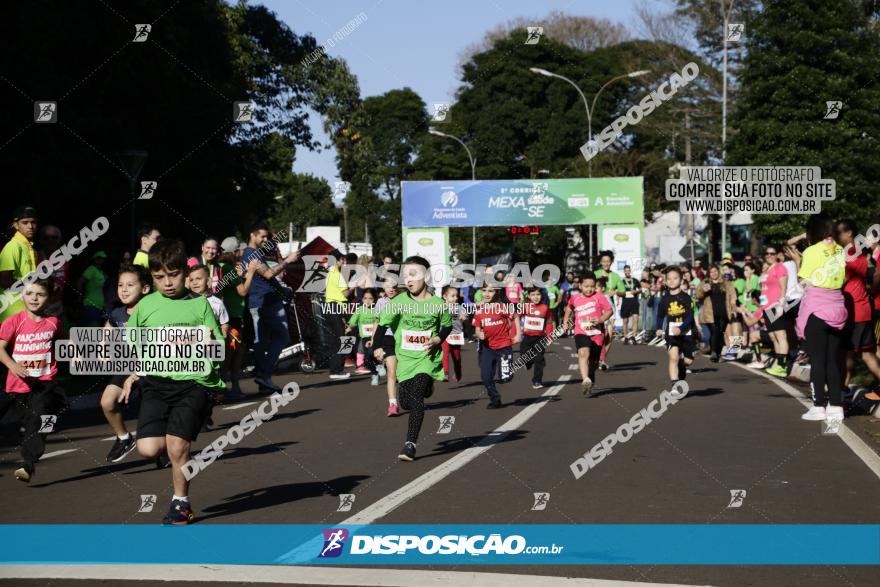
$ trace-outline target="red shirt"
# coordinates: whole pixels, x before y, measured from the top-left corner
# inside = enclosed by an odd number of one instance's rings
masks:
[[[865,285],[868,271],[867,254],[861,254],[851,261],[846,261],[845,272],[845,282],[843,288],[843,294],[848,313],[848,320],[855,323],[871,321],[871,305],[867,290]],[[851,255],[852,248],[847,248],[847,258]]]
[[[528,301],[524,306],[524,311],[523,315],[524,323],[522,334],[530,336],[550,336],[552,332],[552,324],[550,318],[551,314],[548,305],[542,303],[534,304]]]
[[[29,382],[32,378],[44,381],[52,381],[58,371],[54,353],[53,344],[61,329],[60,320],[56,317],[46,317],[39,321],[33,321],[26,310],[13,315],[0,324],[0,339],[7,342],[6,351],[16,362],[28,368],[29,376],[24,380],[14,375],[10,370],[7,374],[6,391],[10,393],[27,393],[31,391]]]
[[[484,304],[475,312],[473,319],[474,326],[483,329],[485,336],[484,342],[489,348],[494,350],[512,346],[511,324],[512,316],[505,304],[492,302]]]

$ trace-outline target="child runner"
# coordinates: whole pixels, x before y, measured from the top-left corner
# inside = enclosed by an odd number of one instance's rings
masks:
[[[401,406],[410,412],[405,444],[397,457],[404,461],[414,461],[418,437],[424,416],[424,400],[432,395],[434,380],[443,380],[441,344],[452,330],[452,318],[441,298],[428,294],[426,278],[430,265],[426,259],[412,255],[404,261],[401,275],[407,290],[397,296],[382,309],[374,339],[383,340],[387,327],[394,329],[395,351],[398,361],[396,366]],[[380,348],[374,351],[378,359],[383,360],[384,350]]]
[[[544,351],[552,342],[555,312],[548,305],[541,303],[541,289],[534,285],[527,290],[528,301],[524,306],[522,340],[520,348],[520,357],[528,357],[525,365],[528,370],[535,366],[532,378],[532,389],[543,389],[543,372],[545,365]]]
[[[695,348],[692,332],[695,325],[692,298],[681,290],[681,269],[677,267],[669,267],[666,271],[666,283],[668,288],[659,301],[657,324],[662,325],[664,320],[668,320],[665,331],[659,328],[656,333],[658,337],[665,336],[668,353],[668,370],[673,390],[677,389],[675,384],[679,381],[685,381],[687,365],[692,364]]]
[[[7,318],[0,325],[0,361],[7,368],[6,391],[0,398],[0,420],[12,405],[16,406],[25,434],[20,448],[22,460],[13,477],[21,481],[29,483],[35,472],[35,464],[45,451],[45,435],[53,431],[58,413],[63,409],[65,402],[63,390],[56,384],[57,366],[54,353],[54,341],[61,336],[61,327],[59,318],[45,315],[54,287],[51,278],[43,279],[38,278],[24,288],[20,297],[26,309]]]
[[[204,265],[194,265],[189,268],[188,273],[188,289],[194,294],[206,297],[210,305],[224,339],[225,340],[229,330],[229,325],[230,319],[222,299],[211,293],[210,284],[209,282],[210,278],[208,267]]]
[[[105,418],[115,433],[116,439],[107,456],[107,460],[114,463],[122,461],[136,446],[134,435],[130,434],[126,428],[120,404],[125,382],[132,375],[113,375],[101,395],[101,405]],[[152,286],[152,278],[147,269],[139,265],[128,264],[120,267],[118,279],[117,294],[120,300],[124,305],[111,311],[109,319],[104,328],[125,328],[131,313],[141,298],[150,293]]]
[[[398,392],[396,374],[397,359],[395,353],[395,341],[393,329],[388,328],[384,337],[380,339],[373,337],[374,358],[379,361],[378,372],[379,377],[386,376],[386,386],[389,405],[386,414],[389,418],[399,416]],[[376,303],[376,315],[373,325],[378,326],[378,317],[381,313],[383,308],[396,296],[402,291],[391,281],[386,281],[383,291],[385,296]],[[374,352],[380,348],[384,351],[381,358]]]
[[[632,345],[636,343],[636,336],[639,331],[639,322],[641,287],[639,281],[634,278],[631,273],[631,267],[627,264],[624,268],[624,276],[622,281],[624,288],[624,295],[620,309],[620,314],[623,324],[623,332],[624,344]]]
[[[596,280],[605,277],[607,282],[605,294],[609,296],[612,302],[612,316],[614,306],[613,301],[615,297],[624,297],[624,286],[620,276],[611,269],[614,259],[614,253],[609,250],[600,252],[600,268],[595,271]],[[602,370],[608,370],[608,365],[606,361],[613,339],[613,321],[609,321],[606,325],[607,334],[604,338],[601,354],[599,358],[599,368]]]
[[[574,324],[573,328],[580,372],[582,379],[582,390],[585,395],[592,394],[599,358],[606,334],[604,323],[613,315],[613,311],[606,297],[597,291],[595,274],[588,270],[581,278],[579,283],[580,294],[571,296],[568,303],[563,320],[567,328],[571,325],[572,314],[574,314]]]
[[[480,362],[481,378],[490,398],[487,409],[496,409],[501,407],[501,397],[495,385],[494,377],[496,369],[500,364],[502,380],[509,380],[512,355],[512,345],[521,341],[521,330],[518,318],[507,304],[493,302],[498,291],[495,287],[487,284],[483,286],[482,304],[474,315],[476,335],[480,341]]]
[[[374,288],[364,288],[361,295],[361,303],[351,317],[345,330],[346,335],[350,334],[353,329],[357,329],[357,335],[364,357],[364,364],[367,373],[371,374],[371,386],[379,386],[379,376],[373,352],[373,335],[375,331],[375,321],[378,316],[376,312],[376,302],[377,294]]]
[[[462,376],[461,363],[461,348],[464,344],[464,338],[463,323],[466,318],[466,314],[460,303],[458,289],[447,285],[442,290],[443,298],[446,303],[453,318],[452,333],[442,342],[443,356],[444,381],[448,380],[456,383],[460,381]],[[452,370],[450,372],[450,359]]]
[[[164,524],[190,524],[194,516],[189,499],[189,485],[182,468],[189,458],[191,445],[210,416],[212,407],[211,392],[225,389],[225,385],[219,376],[219,364],[215,364],[208,375],[174,373],[160,376],[148,374],[140,378],[142,395],[137,434],[138,453],[147,458],[155,458],[166,451],[172,466],[172,482],[174,491],[168,513],[163,520]],[[179,240],[159,241],[150,251],[149,258],[150,269],[157,291],[143,298],[134,309],[128,321],[128,327],[191,327],[208,326],[215,340],[222,341],[223,336],[207,298],[185,291],[186,256],[183,245]],[[131,391],[131,378],[124,388],[123,401],[127,402]]]
[[[842,377],[839,364],[842,330],[848,318],[842,289],[845,279],[845,259],[842,247],[834,241],[835,228],[833,222],[823,215],[810,216],[807,225],[807,237],[811,245],[803,253],[798,274],[802,281],[804,291],[796,323],[797,335],[804,340],[804,347],[810,358],[810,375],[813,406],[801,417],[805,420],[842,420],[844,416],[842,405]]]

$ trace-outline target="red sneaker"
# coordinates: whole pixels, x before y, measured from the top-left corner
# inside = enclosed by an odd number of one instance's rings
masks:
[[[387,411],[387,417],[395,417],[399,415],[399,406],[396,404],[389,404]]]

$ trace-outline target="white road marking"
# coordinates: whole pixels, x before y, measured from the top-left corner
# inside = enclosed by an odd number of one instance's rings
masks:
[[[99,440],[102,442],[105,442],[114,440],[118,437],[114,435],[109,437]]]
[[[855,453],[876,476],[880,479],[880,456],[873,450],[855,433],[843,421],[840,426],[837,436]],[[727,362],[748,372],[765,378],[773,382],[804,406],[805,410],[811,408],[813,403],[794,387],[782,379],[734,362]],[[817,425],[819,422],[804,422],[805,425]]]
[[[525,587],[533,585],[603,587],[645,587],[654,586],[685,587],[672,584],[651,583],[533,575],[518,575],[507,573],[452,571],[407,570],[318,566],[298,566],[294,568],[274,565],[170,565],[166,564],[146,565],[1,565],[0,576],[5,579],[76,579],[122,581],[152,580],[150,581],[265,583],[327,585],[361,585],[371,587],[386,587],[406,585],[434,586],[467,585],[478,587]]]
[[[578,356],[578,354],[576,353],[570,353],[570,356],[573,358],[577,358]]]
[[[227,406],[222,408],[222,410],[226,411],[239,409],[253,405],[257,404],[259,402],[244,402],[244,403]]]
[[[580,367],[576,364],[570,364],[568,368],[570,370],[575,371]]]
[[[57,456],[73,452],[79,450],[77,447],[73,449],[67,449],[55,451],[43,454],[40,461]]]

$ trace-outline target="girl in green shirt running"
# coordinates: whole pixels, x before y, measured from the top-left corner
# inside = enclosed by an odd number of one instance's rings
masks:
[[[433,381],[443,379],[441,344],[452,330],[452,318],[444,301],[427,290],[426,275],[430,268],[428,261],[422,257],[412,256],[404,261],[401,274],[406,290],[392,299],[382,310],[372,341],[383,340],[387,328],[393,328],[397,361],[396,375],[399,385],[399,401],[402,408],[409,411],[409,419],[406,441],[398,456],[401,461],[414,461],[416,444],[424,416],[424,400],[433,394]],[[374,356],[381,361],[384,357],[383,349],[374,345]]]

